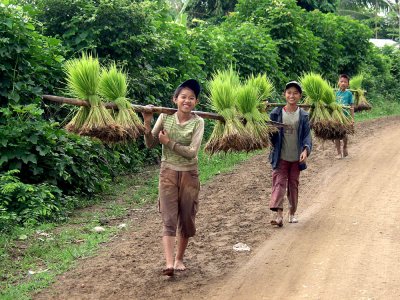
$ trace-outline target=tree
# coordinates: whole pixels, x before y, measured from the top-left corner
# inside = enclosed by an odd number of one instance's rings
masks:
[[[352,15],[353,18],[366,20],[365,23],[369,23],[374,25],[375,36],[377,39],[380,27],[388,27],[392,26],[396,30],[383,30],[386,31],[390,31],[397,32],[397,37],[400,42],[400,1],[398,0],[340,0],[338,8],[338,12],[343,15]],[[393,19],[397,20],[394,22],[390,21]],[[383,13],[383,17],[379,15]]]
[[[324,0],[320,1],[316,0],[298,0],[297,3],[299,6],[307,10],[307,11],[311,11],[317,9],[321,11],[322,12],[334,12],[338,3],[338,0]]]
[[[195,19],[209,20],[214,23],[219,23],[229,12],[233,12],[238,1],[236,0],[187,0],[187,5],[185,11],[188,15],[190,20]]]
[[[49,93],[55,89],[59,84],[61,76],[61,65],[63,61],[64,50],[61,45],[61,41],[54,38],[50,38],[41,34],[42,30],[41,24],[36,21],[32,16],[34,9],[29,6],[7,5],[0,4],[0,89],[0,105],[33,103],[34,99],[38,100],[43,93]]]

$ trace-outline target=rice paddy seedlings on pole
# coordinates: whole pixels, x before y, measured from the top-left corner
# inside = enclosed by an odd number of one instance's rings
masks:
[[[355,91],[354,94],[355,94],[354,109],[355,113],[357,111],[369,110],[371,109],[371,105],[367,100],[365,96],[365,92],[362,88],[363,74],[358,74],[360,75],[353,76],[350,80],[350,89]]]
[[[89,101],[90,107],[88,112],[84,109],[78,111],[79,116],[75,116],[67,126],[67,129],[80,134],[98,138],[105,142],[113,142],[119,136],[123,134],[122,128],[115,123],[113,118],[104,106],[98,94],[98,89],[100,70],[100,65],[98,59],[89,54],[82,53],[81,59],[73,59],[66,62],[65,68],[67,76],[67,86],[71,94],[75,97]],[[85,115],[85,120],[82,119]]]
[[[219,71],[213,75],[213,77],[208,86],[210,92],[210,96],[211,107],[224,118],[224,121],[217,121],[214,127],[214,129],[208,141],[205,146],[205,151],[210,154],[213,154],[217,152],[240,151],[244,150],[248,147],[248,143],[251,141],[251,137],[247,133],[242,122],[239,118],[236,106],[236,94],[237,90],[240,85],[240,80],[238,75],[231,66],[230,69]]]
[[[248,151],[270,147],[270,134],[274,129],[266,123],[269,119],[268,114],[260,111],[262,102],[265,99],[271,96],[273,90],[273,86],[270,80],[264,75],[260,75],[257,76],[251,75],[244,84],[239,87],[237,91],[237,99],[236,104],[239,112],[244,120],[246,130],[251,138],[251,143],[249,143],[245,150]]]
[[[125,142],[129,140],[134,140],[144,132],[144,127],[141,120],[133,109],[130,102],[126,97],[128,88],[128,79],[127,74],[117,69],[115,62],[107,68],[102,68],[99,81],[99,87],[98,92],[102,98],[113,101],[117,105],[118,109],[115,113],[115,122],[123,128],[125,134],[121,138],[121,142]]]

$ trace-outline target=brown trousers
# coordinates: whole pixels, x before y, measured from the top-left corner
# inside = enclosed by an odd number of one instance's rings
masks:
[[[200,184],[197,170],[185,171],[175,171],[161,166],[159,181],[159,210],[160,210],[163,222],[163,236],[176,236],[177,230],[179,235],[186,238],[194,236],[196,232],[195,222],[195,218],[198,208],[198,197],[200,188]]]
[[[272,173],[272,190],[270,203],[269,205],[271,210],[276,211],[279,209],[283,211],[283,206],[284,196],[287,189],[287,197],[288,197],[290,213],[293,214],[297,211],[298,197],[298,190],[300,170],[299,169],[299,162],[289,162],[284,160],[280,160],[276,169]]]

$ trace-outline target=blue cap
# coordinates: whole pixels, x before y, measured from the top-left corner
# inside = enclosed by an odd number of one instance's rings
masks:
[[[200,84],[194,79],[189,79],[180,84],[179,87],[187,87],[191,89],[195,94],[195,95],[197,99],[199,95],[201,90]]]

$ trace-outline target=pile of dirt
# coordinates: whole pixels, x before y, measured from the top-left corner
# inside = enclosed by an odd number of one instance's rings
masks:
[[[248,260],[262,243],[277,230],[284,230],[286,223],[282,229],[273,228],[268,222],[273,218],[268,206],[271,189],[271,168],[267,160],[267,153],[262,153],[237,166],[232,172],[215,177],[209,184],[202,186],[199,211],[197,218],[197,235],[190,240],[185,260],[188,270],[170,278],[160,275],[164,262],[161,244],[161,220],[155,205],[131,213],[132,226],[128,230],[103,247],[97,256],[79,261],[76,268],[58,277],[57,282],[48,289],[36,295],[35,299],[182,299],[190,298],[199,299],[207,290],[207,285],[218,280],[223,280],[225,275],[233,272]],[[320,189],[324,179],[320,175],[336,163],[334,143],[328,141],[324,143],[314,139],[314,149],[308,161],[308,169],[300,174],[299,220],[301,223],[301,213],[313,200],[313,194]],[[372,121],[364,122],[356,125],[356,132],[349,140],[349,159],[356,154],[359,140],[369,138],[386,127],[399,122],[398,116]],[[251,251],[238,252],[233,250],[233,245],[240,242],[250,246]]]

